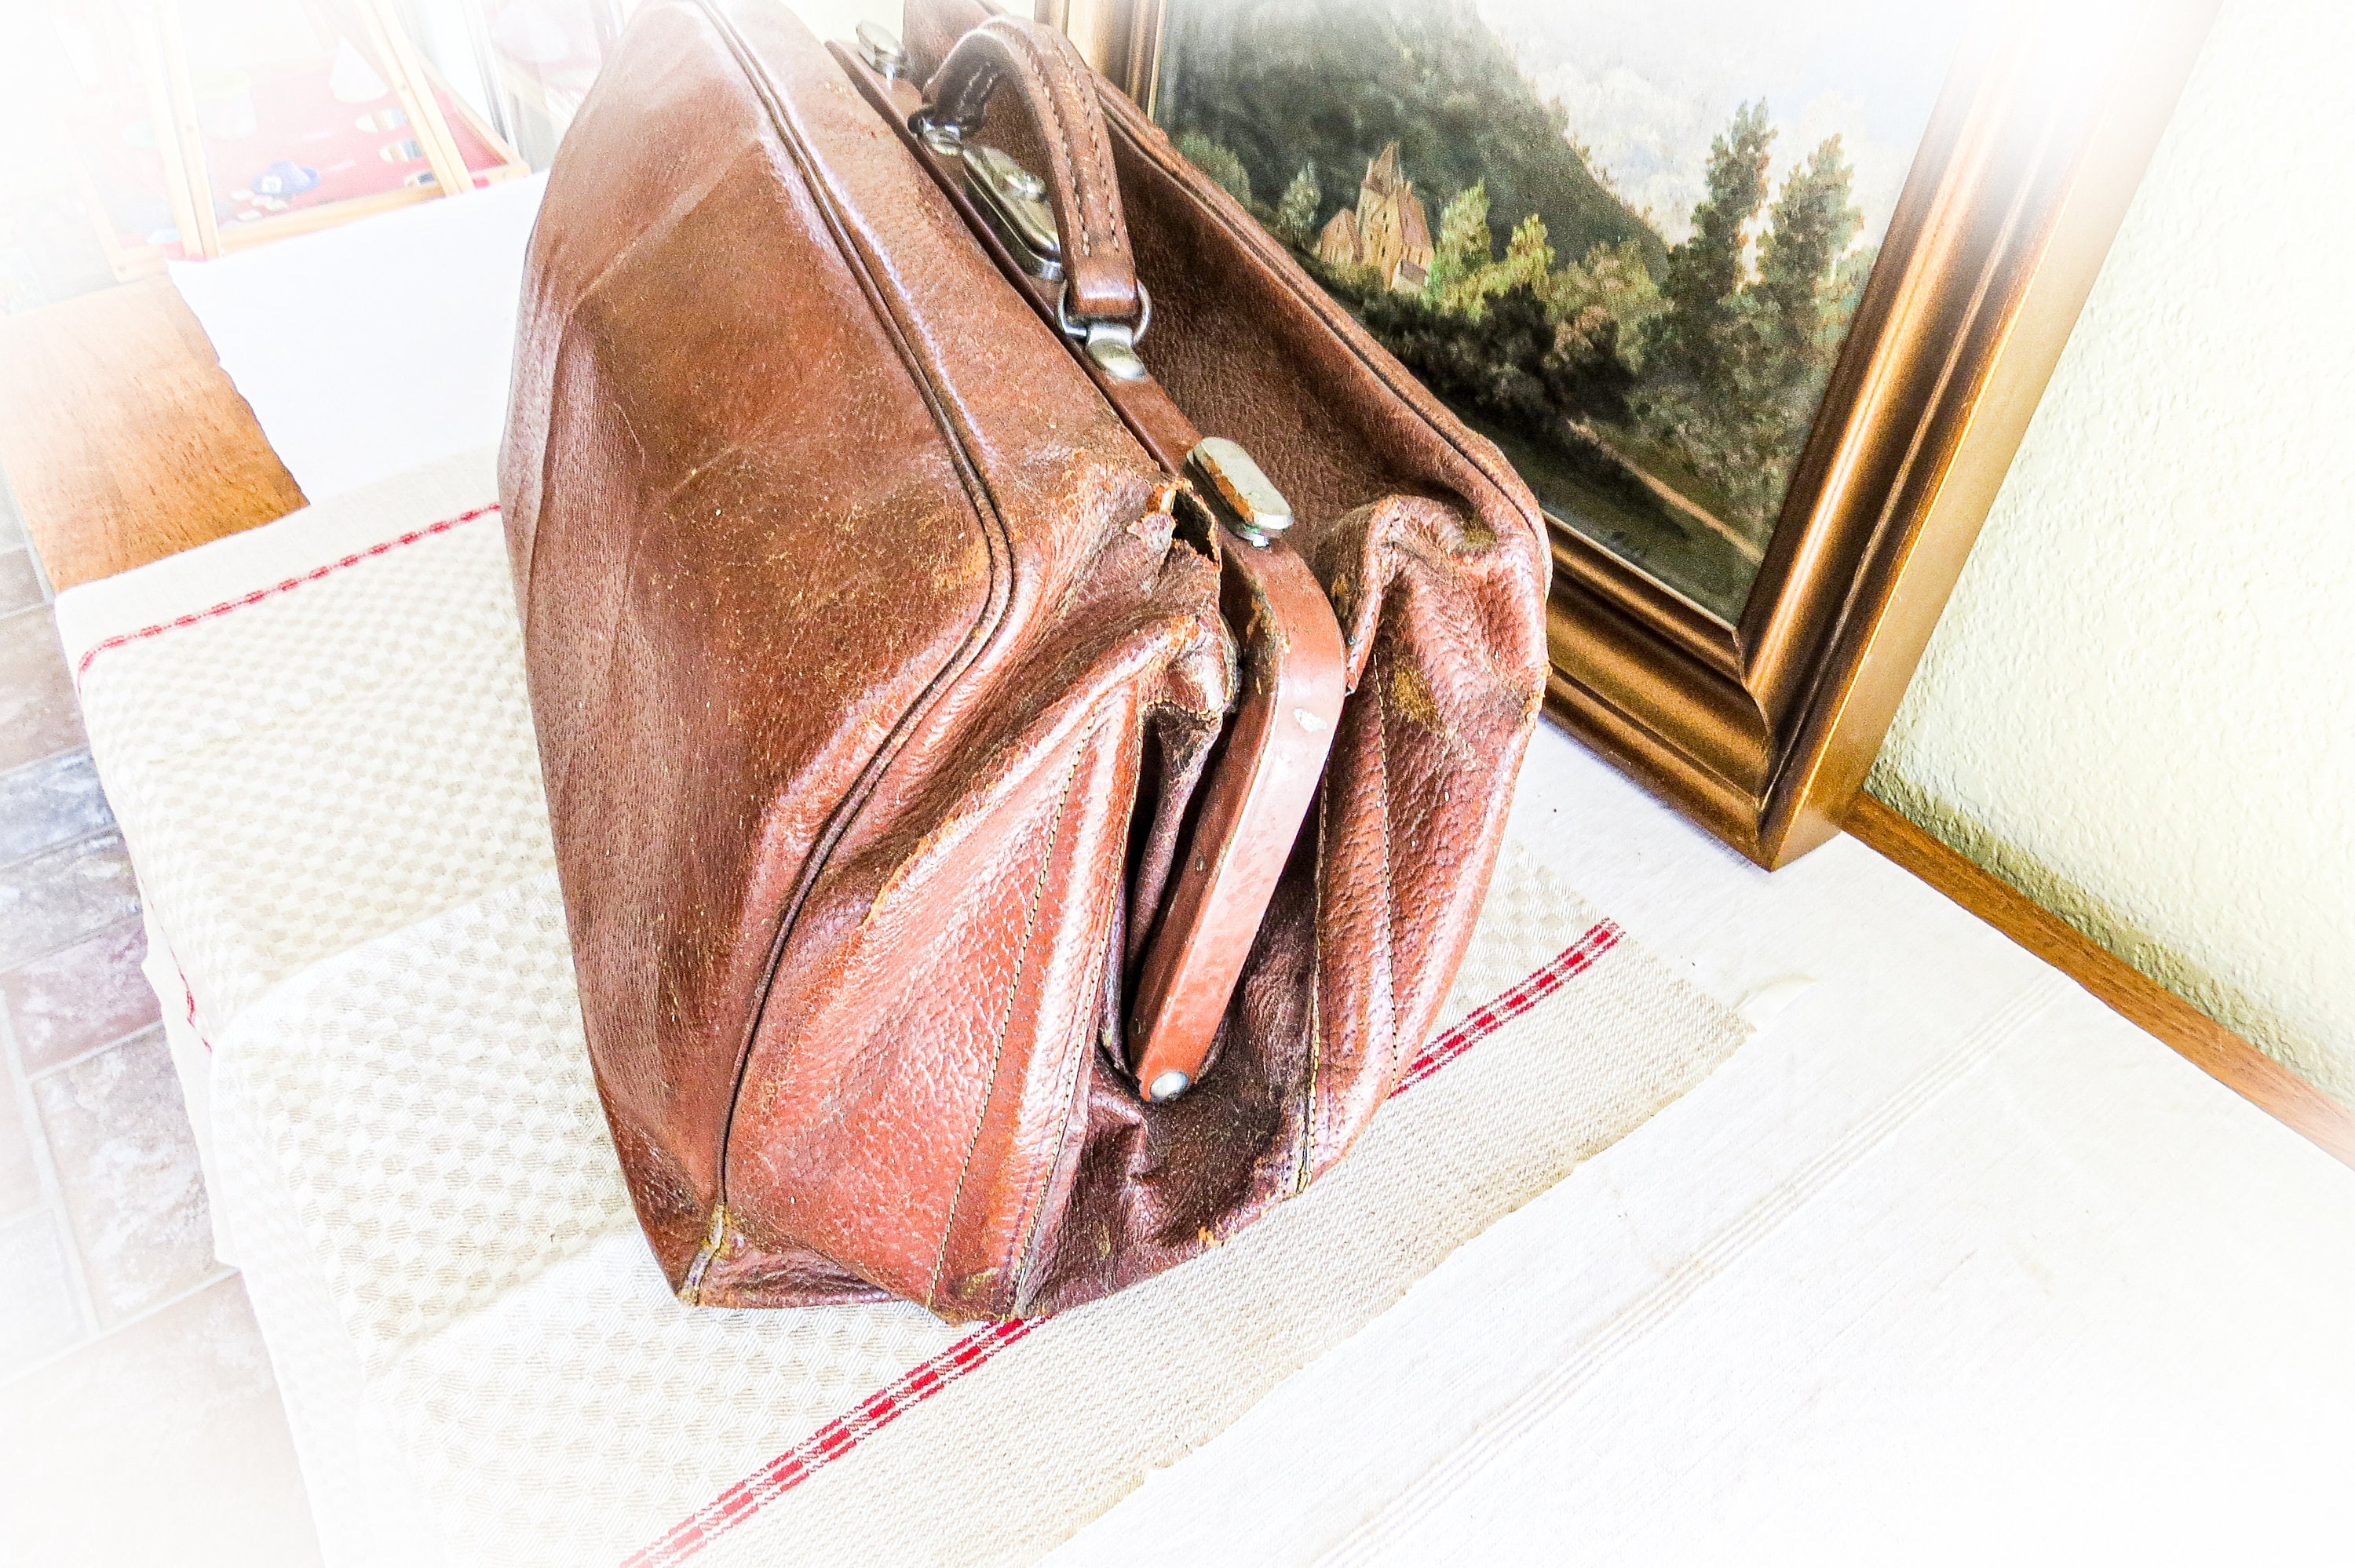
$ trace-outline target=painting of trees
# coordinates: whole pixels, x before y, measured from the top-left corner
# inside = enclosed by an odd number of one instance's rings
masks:
[[[1280,238],[1295,246],[1305,246],[1313,241],[1323,196],[1313,160],[1299,168],[1277,204],[1272,226]]]
[[[1712,143],[1708,173],[1709,195],[1693,208],[1691,237],[1670,251],[1659,291],[1668,308],[1653,321],[1646,349],[1660,376],[1702,388],[1728,384],[1740,350],[1745,234],[1766,197],[1765,175],[1772,136],[1763,102],[1742,105],[1731,125]]]
[[[1835,134],[1787,177],[1762,230],[1757,221],[1768,196],[1765,174],[1773,139],[1763,101],[1743,106],[1711,146],[1707,196],[1694,208],[1691,237],[1671,250],[1660,293],[1666,308],[1647,322],[1641,421],[1653,442],[1669,444],[1712,492],[1726,517],[1763,547],[1819,398],[1853,302],[1843,310],[1833,271],[1862,220],[1849,198],[1851,174]]]
[[[1594,169],[1559,105],[1541,101],[1470,5],[1452,0],[1266,0],[1255,6],[1177,15],[1164,115],[1186,155],[1245,204],[1387,348],[1472,424],[1498,442],[1547,506],[1729,620],[1739,614],[1872,263],[1842,136],[1826,135],[1774,179],[1776,130],[1764,98],[1742,102],[1710,143],[1702,192],[1674,244]],[[1385,280],[1316,237],[1363,196],[1351,175],[1384,155],[1434,213],[1427,270]],[[1273,207],[1253,190],[1282,190]]]

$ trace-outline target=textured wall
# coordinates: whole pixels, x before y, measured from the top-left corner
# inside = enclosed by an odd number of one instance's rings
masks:
[[[2355,440],[2355,9],[2340,0],[2227,0],[1871,776],[1871,791],[2338,1097],[2355,1101],[2355,507],[2349,495]]]

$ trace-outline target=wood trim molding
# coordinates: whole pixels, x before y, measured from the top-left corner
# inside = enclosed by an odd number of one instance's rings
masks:
[[[2166,991],[2045,908],[1937,841],[1892,809],[1868,795],[1859,794],[1848,814],[1845,831],[2074,980],[2111,1009],[2172,1048],[2206,1073],[2345,1164],[2355,1168],[2355,1110],[2326,1094],[2179,997]]]

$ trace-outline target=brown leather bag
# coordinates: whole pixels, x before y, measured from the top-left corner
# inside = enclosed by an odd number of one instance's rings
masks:
[[[658,0],[640,10],[561,146],[531,244],[501,485],[549,806],[591,1052],[617,1150],[652,1249],[683,1300],[744,1308],[905,1297],[952,1320],[1047,1313],[1096,1298],[1213,1246],[1339,1160],[1431,1028],[1474,925],[1544,684],[1547,551],[1536,505],[1489,443],[1466,431],[1055,32],[954,0],[911,5],[906,38],[826,48],[773,0]]]

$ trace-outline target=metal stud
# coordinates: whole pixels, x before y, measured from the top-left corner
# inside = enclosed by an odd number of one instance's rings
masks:
[[[1186,1073],[1173,1069],[1158,1075],[1149,1087],[1147,1097],[1153,1103],[1165,1103],[1180,1096],[1190,1086],[1191,1080]]]
[[[856,45],[860,57],[870,68],[888,79],[897,79],[906,69],[906,57],[900,39],[890,30],[872,21],[860,21],[855,29]]]
[[[1185,467],[1200,490],[1226,517],[1235,533],[1252,545],[1262,546],[1288,528],[1294,521],[1290,503],[1241,446],[1225,438],[1206,437],[1189,452]]]

